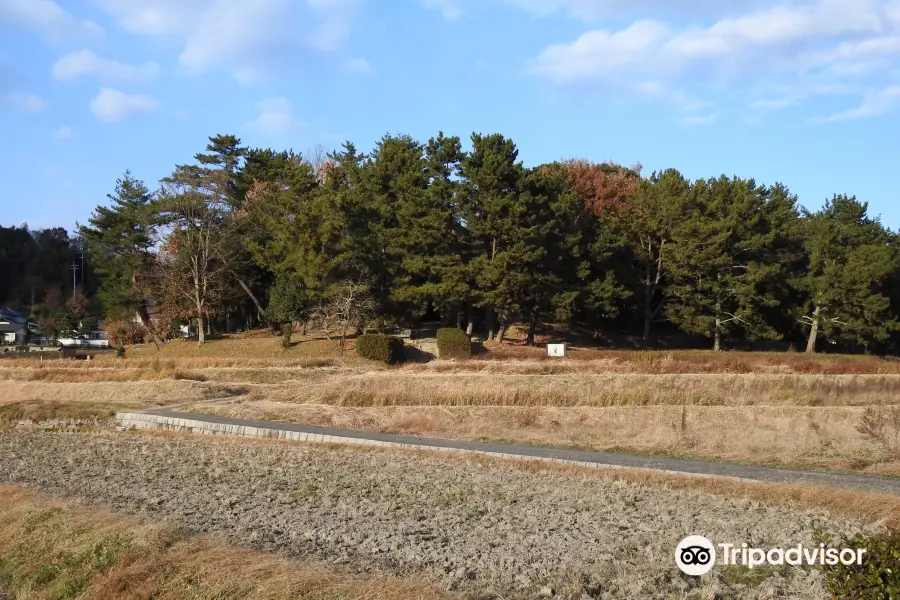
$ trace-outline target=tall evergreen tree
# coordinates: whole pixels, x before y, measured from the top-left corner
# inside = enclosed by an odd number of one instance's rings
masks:
[[[762,191],[753,180],[730,179],[723,176],[717,179],[702,180],[695,183],[692,190],[690,212],[675,232],[672,248],[672,271],[671,301],[667,303],[667,313],[670,319],[686,332],[699,334],[712,339],[714,350],[721,350],[723,337],[738,330],[748,339],[773,339],[779,336],[763,317],[762,308],[776,304],[777,300],[768,291],[772,281],[780,275],[781,266],[772,262],[770,252],[773,233],[763,210]]]
[[[476,285],[473,295],[479,305],[487,309],[487,337],[492,340],[494,333],[495,317],[499,317],[500,326],[498,338],[501,342],[513,308],[504,280],[509,274],[500,257],[500,253],[508,253],[516,224],[511,217],[518,198],[519,182],[523,172],[522,164],[518,160],[518,151],[513,141],[498,134],[485,135],[474,133],[471,138],[473,149],[463,162],[461,175],[465,178],[465,198],[462,205],[462,218],[472,243],[472,258],[470,265]]]
[[[127,171],[117,181],[114,193],[107,196],[111,202],[110,206],[97,206],[87,224],[78,227],[97,275],[100,280],[99,299],[105,315],[114,318],[128,318],[136,313],[151,332],[158,347],[162,341],[152,324],[148,309],[147,300],[152,297],[150,276],[154,259],[152,252],[158,224],[154,214],[154,195],[143,182]]]
[[[845,195],[836,195],[817,213],[805,212],[801,227],[808,263],[805,273],[795,280],[795,286],[806,295],[804,320],[809,326],[807,352],[815,352],[818,338],[823,332],[831,340],[858,344],[869,350],[876,344],[885,342],[898,325],[896,318],[890,311],[891,300],[886,294],[886,285],[895,269],[897,259],[890,234],[877,220],[867,217],[867,204]]]

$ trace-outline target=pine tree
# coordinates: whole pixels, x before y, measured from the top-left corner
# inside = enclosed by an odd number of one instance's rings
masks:
[[[673,282],[670,288],[672,299],[667,305],[667,316],[686,332],[699,334],[712,339],[714,350],[721,350],[723,336],[740,329],[746,339],[777,338],[778,334],[763,318],[762,308],[776,304],[777,300],[768,291],[772,281],[780,276],[781,266],[770,261],[773,232],[765,217],[761,190],[754,181],[723,177],[717,179],[701,180],[694,184],[691,196],[691,209],[673,235],[671,271]]]
[[[517,161],[518,151],[513,141],[498,134],[485,135],[473,133],[471,138],[473,149],[462,163],[462,175],[465,179],[464,198],[462,205],[462,218],[471,240],[473,257],[470,263],[471,272],[476,285],[473,293],[476,303],[487,309],[487,338],[492,340],[494,333],[494,317],[499,316],[500,326],[497,338],[501,342],[513,307],[503,279],[510,274],[499,257],[501,253],[509,252],[516,222],[511,217],[517,201],[519,182],[523,172],[522,163]]]
[[[154,259],[151,250],[155,241],[158,222],[154,214],[154,196],[143,182],[133,177],[128,170],[122,177],[117,180],[115,192],[107,196],[112,202],[111,206],[100,205],[95,208],[87,226],[79,226],[79,232],[84,240],[91,262],[100,281],[98,295],[104,314],[112,318],[127,318],[136,313],[149,329],[158,348],[162,341],[152,324],[147,305],[151,287],[150,276]]]
[[[890,311],[891,300],[886,294],[885,286],[897,266],[897,258],[890,234],[877,220],[867,217],[867,204],[859,202],[856,198],[836,195],[817,213],[805,212],[801,227],[808,264],[802,276],[795,280],[796,287],[807,296],[803,320],[810,328],[806,352],[815,352],[819,335],[824,334],[833,341],[841,341],[859,344],[868,350],[877,344],[885,342],[898,327],[897,319]]]

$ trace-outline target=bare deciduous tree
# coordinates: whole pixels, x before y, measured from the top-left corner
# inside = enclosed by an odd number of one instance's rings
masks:
[[[160,204],[168,226],[166,237],[159,255],[159,269],[162,290],[173,304],[187,304],[198,325],[198,342],[202,345],[205,341],[204,318],[209,316],[216,306],[233,292],[230,282],[230,268],[236,248],[230,231],[233,225],[215,182],[203,177],[203,170],[189,167],[179,167],[175,174],[164,182],[164,189],[160,196]]]
[[[335,287],[327,297],[312,309],[312,321],[321,328],[326,338],[330,340],[334,337],[338,337],[341,353],[344,352],[346,339],[351,331],[358,333],[364,330],[366,322],[375,314],[376,304],[368,284],[362,281],[346,280],[341,284]]]

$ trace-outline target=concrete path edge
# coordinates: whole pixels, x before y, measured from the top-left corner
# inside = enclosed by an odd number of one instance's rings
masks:
[[[880,476],[795,470],[714,462],[580,450],[442,439],[322,427],[290,423],[249,420],[162,409],[143,412],[121,412],[116,415],[117,428],[121,430],[138,429],[165,430],[187,433],[263,438],[310,443],[320,443],[423,450],[463,454],[478,454],[513,460],[536,461],[604,469],[618,469],[720,479],[743,482],[767,482],[787,484],[806,484],[900,496],[900,479]]]

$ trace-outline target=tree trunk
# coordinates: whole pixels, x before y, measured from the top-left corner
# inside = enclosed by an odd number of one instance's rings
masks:
[[[715,307],[716,311],[715,323],[714,344],[714,351],[719,352],[721,349],[720,314],[720,310],[721,308],[718,302]]]
[[[139,307],[138,310],[139,315],[143,323],[147,328],[157,349],[160,350],[163,342],[155,330],[146,305],[142,302]]]
[[[491,340],[494,338],[495,312],[492,306],[487,307],[486,322],[487,336],[487,340]]]
[[[474,325],[473,319],[471,302],[467,302],[466,307],[466,315],[467,321],[466,334],[471,337],[473,335]]]
[[[537,319],[533,318],[529,324],[528,332],[527,334],[526,345],[531,346],[535,346],[535,332],[537,323]]]
[[[647,270],[647,275],[644,287],[644,319],[642,340],[643,340],[645,347],[649,338],[651,327],[651,323],[653,316],[651,307],[652,297],[652,292],[650,280],[650,268],[648,263]]]
[[[498,333],[496,338],[499,343],[503,343],[505,335],[507,331],[507,326],[505,322],[501,321],[499,327]]]
[[[465,317],[465,312],[461,309],[460,308],[457,312],[457,319],[456,321],[458,330],[459,329],[463,329],[463,325]]]
[[[819,327],[821,309],[817,304],[816,306],[813,315],[812,325],[808,340],[806,351],[808,353],[816,353],[816,344]]]
[[[257,308],[258,314],[261,317],[259,318],[269,320],[259,301],[253,293],[247,284],[239,277],[235,277],[235,278],[241,287],[251,300]]]
[[[202,346],[205,342],[204,320],[202,316],[202,311],[197,319],[198,341],[198,346]]]
[[[642,339],[645,347],[647,346],[651,330],[652,318],[652,314],[648,305],[645,310]]]
[[[306,336],[307,334],[309,321],[304,319],[303,323],[302,332],[302,336]]]

